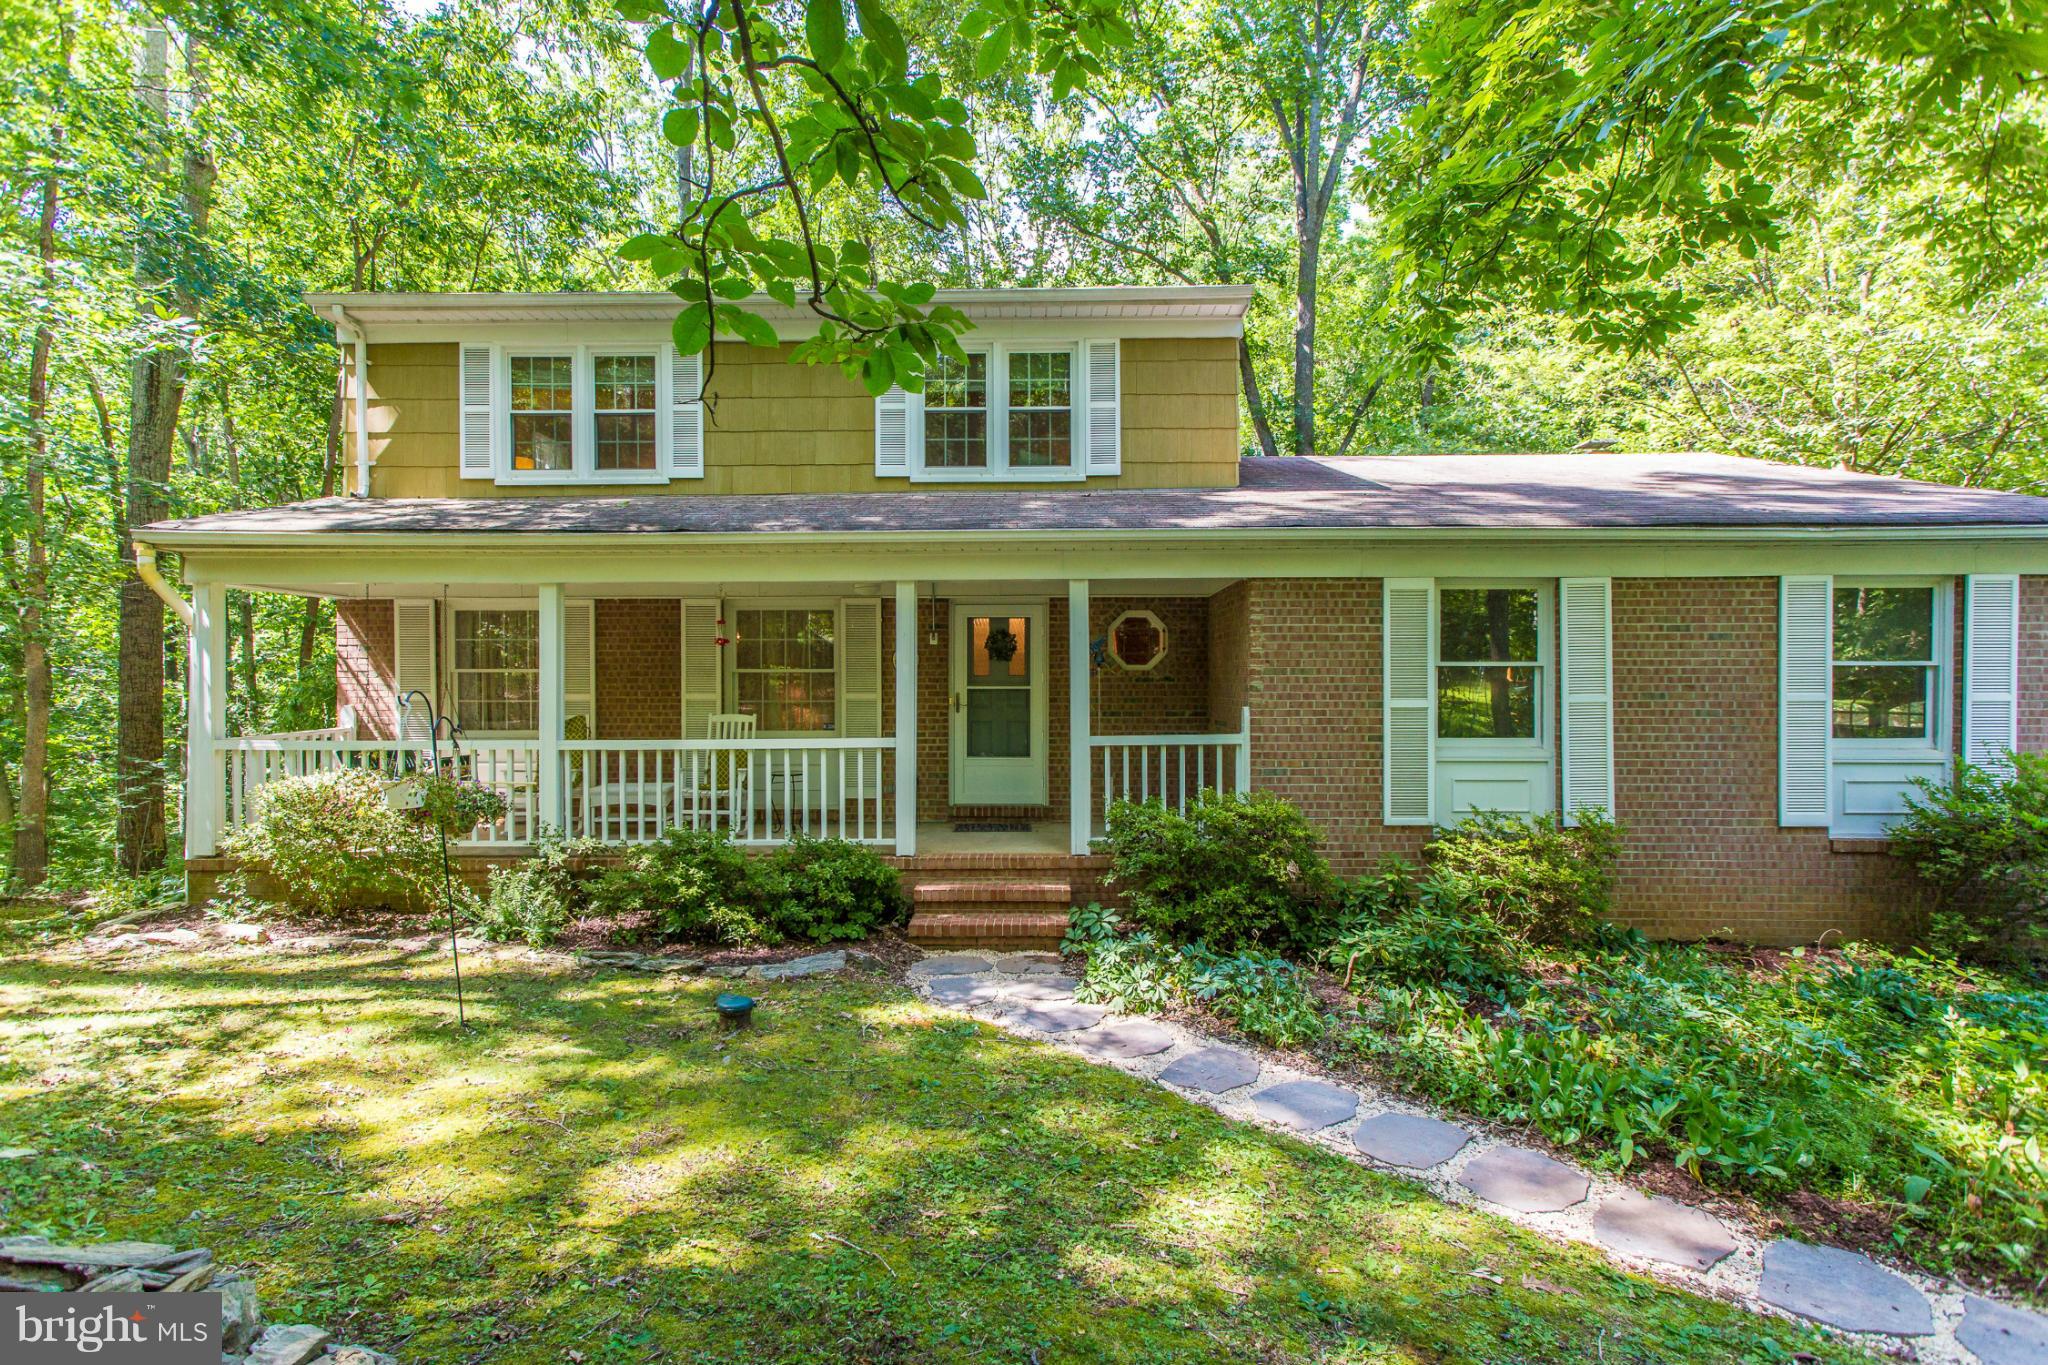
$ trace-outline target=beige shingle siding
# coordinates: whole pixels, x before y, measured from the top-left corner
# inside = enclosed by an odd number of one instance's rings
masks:
[[[874,477],[874,400],[834,368],[792,364],[781,354],[734,343],[720,343],[710,390],[713,406],[705,421],[706,477],[670,482],[664,491],[689,495],[869,492],[908,489],[905,480]],[[1190,339],[1126,339],[1122,344],[1122,474],[1058,487],[1117,488],[1235,487],[1239,446],[1235,341],[1230,338]],[[379,497],[509,497],[649,494],[664,486],[578,484],[505,487],[458,475],[456,344],[384,343],[369,347],[372,494]],[[347,482],[353,485],[353,434],[344,445]],[[969,488],[1027,487],[1043,493],[1048,486],[972,483]],[[353,412],[344,414],[352,434]]]

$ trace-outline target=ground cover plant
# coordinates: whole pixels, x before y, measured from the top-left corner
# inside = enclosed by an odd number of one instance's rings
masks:
[[[773,986],[751,1033],[721,1034],[709,1006],[717,984],[590,974],[509,959],[464,962],[475,1033],[454,1029],[445,957],[372,948],[274,957],[174,953],[107,967],[61,956],[0,961],[0,1140],[40,1155],[0,1164],[0,1228],[77,1238],[170,1235],[254,1268],[265,1303],[422,1362],[790,1365],[813,1362],[1140,1363],[1421,1361],[1499,1365],[1586,1361],[1591,1341],[1616,1365],[1861,1358],[1810,1333],[1618,1272],[1586,1248],[1556,1246],[1305,1145],[1228,1121],[1143,1082],[934,1009],[880,978]]]
[[[902,916],[904,905],[899,874],[868,846],[849,841],[798,836],[764,855],[750,855],[722,832],[675,829],[656,843],[625,851],[620,865],[603,872],[584,893],[591,910],[614,916],[647,915],[661,934],[671,938],[735,945],[776,944],[788,939],[824,942],[862,937]]]

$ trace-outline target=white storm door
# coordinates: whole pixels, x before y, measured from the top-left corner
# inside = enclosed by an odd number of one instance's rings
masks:
[[[1048,802],[1047,649],[1046,606],[1041,604],[957,604],[952,609],[950,682],[951,798],[953,805],[1039,806]]]

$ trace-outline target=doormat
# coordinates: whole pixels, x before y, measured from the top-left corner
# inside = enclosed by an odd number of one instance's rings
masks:
[[[961,834],[984,833],[1030,833],[1033,827],[1029,821],[982,821],[956,823],[953,827],[953,832]]]

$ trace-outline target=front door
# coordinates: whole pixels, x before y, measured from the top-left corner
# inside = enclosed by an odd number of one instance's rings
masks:
[[[1040,806],[1048,803],[1046,608],[1041,604],[955,604],[951,621],[951,799],[954,805]]]

